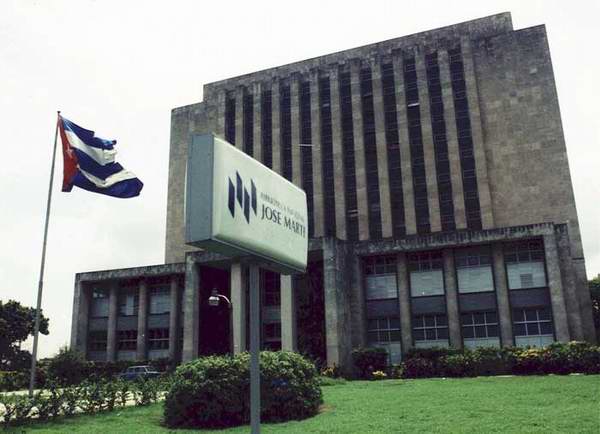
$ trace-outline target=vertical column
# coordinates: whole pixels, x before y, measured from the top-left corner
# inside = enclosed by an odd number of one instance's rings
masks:
[[[279,80],[274,80],[271,85],[272,93],[272,167],[275,172],[281,174],[281,135],[280,122],[281,118],[280,105]]]
[[[412,332],[412,316],[411,312],[409,276],[407,265],[406,254],[400,252],[397,256],[397,271],[398,291],[399,309],[400,313],[402,350],[404,354],[413,347]]]
[[[506,270],[504,265],[503,248],[501,243],[494,243],[492,247],[493,267],[494,281],[496,292],[498,312],[501,340],[502,346],[507,347],[514,345],[514,340],[512,324],[510,303],[507,282]]]
[[[393,61],[394,71],[394,80],[396,88],[396,104],[397,120],[399,132],[399,143],[402,179],[402,185],[404,201],[406,235],[417,234],[413,187],[411,158],[406,106],[404,83],[403,65],[401,57],[394,57]]]
[[[137,338],[137,343],[136,360],[147,360],[148,323],[147,319],[148,315],[148,302],[149,300],[147,282],[143,279],[141,279],[139,287],[138,323]]]
[[[376,139],[377,157],[378,174],[380,202],[382,226],[382,238],[388,238],[392,236],[392,219],[390,193],[387,146],[385,132],[385,128],[383,96],[383,89],[381,77],[381,62],[372,62],[371,66],[372,72],[372,78],[373,98]]]
[[[471,122],[473,145],[473,149],[475,160],[478,190],[480,204],[483,229],[494,228],[494,222],[486,159],[479,104],[479,99],[470,42],[469,38],[463,37],[461,41],[466,88]]]
[[[567,313],[563,288],[560,268],[558,251],[556,243],[556,239],[554,233],[544,235],[544,244],[548,284],[550,294],[555,330],[556,340],[560,342],[568,342],[570,338]]]
[[[350,67],[353,121],[354,137],[355,163],[356,189],[357,197],[359,240],[367,240],[369,237],[369,232],[367,188],[364,143],[363,124],[361,94],[360,89],[360,61],[353,61]]]
[[[243,265],[238,262],[231,263],[230,276],[231,299],[233,314],[233,351],[235,355],[245,351],[247,347],[246,340],[247,333],[246,330],[247,325],[246,312],[246,303],[247,299],[246,294],[247,283]]]
[[[118,281],[111,281],[110,283],[108,320],[107,335],[107,361],[112,362],[116,361],[117,357],[117,327],[118,305]]]
[[[226,91],[222,89],[218,91],[217,98],[217,116],[216,129],[215,134],[224,140],[225,136],[225,118],[226,96]]]
[[[565,228],[565,232],[556,230],[556,241],[561,269],[562,280],[570,331],[571,339],[581,341],[585,339],[583,328],[580,306],[575,290],[576,286],[576,279],[571,258],[570,241]]]
[[[319,78],[319,74],[318,70],[312,70],[310,74],[311,113],[311,129],[313,176],[313,203],[314,225],[314,237],[319,237],[323,236],[324,230],[323,189],[322,161],[321,150],[321,122],[319,106],[319,87],[318,82]]]
[[[347,239],[346,224],[345,177],[343,159],[341,120],[340,100],[339,91],[339,74],[337,66],[329,70],[330,83],[331,105],[332,141],[332,145],[334,164],[334,177],[335,205],[336,235],[338,239]]]
[[[199,318],[199,289],[200,283],[199,270],[199,266],[194,260],[192,255],[188,253],[186,256],[186,266],[185,285],[183,301],[184,303],[184,333],[182,357],[182,361],[186,362],[198,357]]]
[[[253,143],[254,147],[253,152],[254,157],[257,161],[261,162],[263,161],[262,152],[262,114],[261,105],[262,87],[261,83],[254,83],[252,88],[253,94],[253,123]]]
[[[286,351],[297,351],[297,337],[296,314],[296,307],[294,287],[292,276],[288,275],[281,275],[280,279],[281,301],[281,305],[280,309],[281,315],[281,327],[282,349]]]
[[[80,280],[77,275],[75,283],[71,330],[71,340],[70,345],[71,349],[78,351],[85,355],[87,354],[87,341],[89,316],[90,294],[89,290],[86,284]]]
[[[180,353],[179,344],[179,338],[180,314],[181,310],[179,292],[178,275],[172,275],[170,281],[170,303],[169,326],[169,360],[173,363],[179,360]]]
[[[346,297],[346,285],[345,254],[343,246],[333,238],[323,238],[323,263],[324,275],[323,279],[324,287],[326,336],[327,362],[328,366],[336,365],[346,372],[351,369],[351,336],[349,332],[349,303]]]
[[[291,98],[291,129],[292,151],[292,182],[297,186],[302,187],[302,181],[300,145],[300,123],[299,108],[300,104],[299,99],[300,77],[299,75],[294,75],[291,80],[290,86]]]
[[[458,299],[458,292],[456,275],[455,271],[454,256],[452,249],[443,249],[444,271],[444,280],[446,296],[447,311],[449,331],[449,338],[451,347],[456,348],[462,348],[463,344],[462,339],[460,317]]]
[[[415,57],[417,78],[419,97],[421,128],[422,134],[423,152],[425,163],[425,168],[427,187],[429,213],[429,217],[431,232],[439,232],[441,229],[438,186],[437,185],[437,174],[435,160],[435,154],[432,130],[428,88],[426,72],[423,55],[420,53],[416,53]]]
[[[361,257],[353,253],[347,255],[347,260],[349,261],[348,272],[349,277],[348,292],[350,296],[351,310],[351,315],[352,347],[363,347],[367,346],[367,342],[366,331],[367,327],[366,322],[366,304],[363,274],[363,265]]]
[[[235,145],[237,149],[243,150],[243,133],[244,135],[243,126],[243,111],[244,93],[245,89],[241,86],[237,86],[235,93]]]
[[[438,51],[438,61],[440,72],[440,80],[442,89],[442,93],[446,131],[452,191],[453,195],[453,204],[455,216],[456,229],[466,229],[467,227],[461,167],[457,134],[455,113],[448,57],[448,53],[445,49]]]

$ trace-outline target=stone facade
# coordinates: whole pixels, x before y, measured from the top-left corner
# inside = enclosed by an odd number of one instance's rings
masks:
[[[299,350],[348,371],[353,347],[370,345],[386,347],[393,364],[410,348],[437,345],[461,348],[485,345],[544,345],[552,341],[595,340],[582,247],[546,33],[544,25],[513,31],[510,14],[505,13],[315,58],[205,85],[203,102],[172,110],[166,238],[165,265],[77,274],[75,286],[72,345],[86,351],[88,357],[111,360],[127,357],[143,359],[164,355],[176,360],[189,360],[203,354],[244,351],[247,347],[247,264],[188,247],[184,241],[184,185],[190,134],[215,133],[305,189],[309,203],[309,268],[305,275],[292,277],[261,273],[263,347]],[[231,310],[209,310],[204,302],[214,287],[232,299]],[[169,305],[168,313],[156,313],[163,302]]]

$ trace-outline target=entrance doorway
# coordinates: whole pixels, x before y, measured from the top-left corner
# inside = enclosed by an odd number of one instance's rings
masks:
[[[218,293],[230,298],[230,274],[228,270],[205,266],[200,266],[199,311],[199,330],[198,351],[200,356],[207,355],[222,355],[229,354],[231,349],[231,310],[223,299],[218,306],[210,306],[208,300],[213,289],[217,289]]]

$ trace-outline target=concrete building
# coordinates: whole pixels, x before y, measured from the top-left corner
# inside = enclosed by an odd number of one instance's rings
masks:
[[[308,273],[291,277],[264,271],[262,275],[262,347],[298,350],[348,370],[352,348],[363,346],[385,346],[394,364],[411,347],[446,346],[456,347],[545,345],[554,341],[595,340],[583,252],[545,26],[514,30],[509,12],[319,57],[205,85],[203,102],[172,110],[165,265],[83,273],[76,276],[71,346],[84,350],[91,360],[169,357],[186,361],[205,354],[245,351],[247,347],[247,270],[243,263],[212,253],[194,250],[184,244],[184,176],[190,134],[214,132],[301,187],[307,192],[310,242]],[[231,299],[233,306],[209,307],[207,300],[213,287]]]

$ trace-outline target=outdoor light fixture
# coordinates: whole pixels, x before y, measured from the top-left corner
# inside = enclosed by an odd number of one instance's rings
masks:
[[[217,289],[215,288],[211,291],[211,296],[208,298],[208,302],[210,306],[214,307],[218,307],[221,299],[225,300],[225,301],[230,309],[231,307],[231,303],[229,299],[225,295],[219,294]]]

